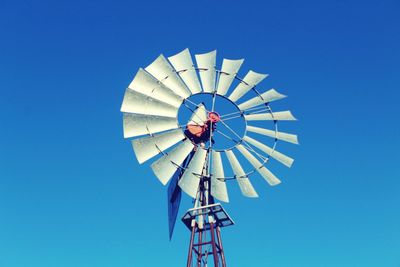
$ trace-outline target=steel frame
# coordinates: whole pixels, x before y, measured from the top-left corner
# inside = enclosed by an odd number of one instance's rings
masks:
[[[186,267],[197,267],[208,266],[209,256],[213,258],[214,267],[226,267],[226,261],[222,241],[221,232],[220,228],[235,224],[223,208],[221,204],[217,203],[208,205],[208,185],[210,181],[209,177],[203,175],[200,179],[200,183],[196,201],[198,206],[188,210],[182,218],[183,223],[191,230],[190,240]]]

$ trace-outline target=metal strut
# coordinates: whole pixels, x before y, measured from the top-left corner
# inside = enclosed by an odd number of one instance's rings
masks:
[[[182,219],[182,220],[191,232],[187,263],[186,267],[202,267],[211,266],[207,263],[210,255],[213,259],[214,267],[226,267],[226,262],[223,249],[220,228],[223,227],[233,225],[234,223],[226,212],[219,203],[210,203],[214,201],[209,195],[209,191],[211,179],[208,174],[208,166],[205,166],[201,178],[200,176],[199,188],[196,196],[194,208],[188,210]],[[206,153],[209,155],[212,153]]]

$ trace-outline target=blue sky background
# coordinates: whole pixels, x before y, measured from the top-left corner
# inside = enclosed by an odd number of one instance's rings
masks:
[[[218,49],[218,58],[246,58],[242,71],[251,69],[272,75],[263,83],[267,87],[273,86],[289,96],[282,105],[291,109],[300,121],[282,126],[282,130],[298,132],[301,146],[285,146],[283,151],[297,159],[291,169],[280,168],[276,162],[271,168],[278,171],[283,183],[271,189],[258,175],[254,180],[260,199],[246,199],[235,190],[231,195],[231,203],[225,206],[237,224],[222,232],[229,266],[316,267],[400,267],[400,217],[399,124],[400,1],[394,1],[196,1],[125,2],[109,1],[20,1],[2,0],[0,6],[0,267],[100,267],[183,266],[186,259],[189,232],[178,222],[173,242],[168,241],[166,190],[152,174],[148,164],[139,167],[128,141],[123,139],[120,106],[125,88],[139,67],[146,66],[161,53],[170,56],[188,47],[196,54]],[[191,205],[185,196],[182,211]]]

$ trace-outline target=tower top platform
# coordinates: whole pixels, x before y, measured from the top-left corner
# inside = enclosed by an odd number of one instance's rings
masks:
[[[224,209],[220,203],[210,204],[211,205],[202,206],[190,209],[186,212],[182,218],[182,221],[187,227],[191,232],[192,228],[192,220],[197,218],[199,216],[212,216],[215,221],[215,225],[222,228],[223,227],[234,225],[234,221],[230,217]],[[203,229],[206,230],[210,229],[210,224],[207,219]]]

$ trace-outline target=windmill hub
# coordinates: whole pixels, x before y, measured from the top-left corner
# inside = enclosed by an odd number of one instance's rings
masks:
[[[209,112],[208,117],[208,118],[211,122],[216,123],[220,121],[220,115],[216,112]]]
[[[207,93],[202,93],[198,94],[194,94],[186,99],[184,103],[180,107],[178,113],[178,121],[179,125],[186,126],[184,132],[185,136],[195,144],[199,145],[206,149],[211,148],[216,151],[223,151],[232,149],[238,144],[245,134],[246,130],[246,123],[237,104],[230,100],[224,96]],[[230,130],[234,128],[235,134]]]

